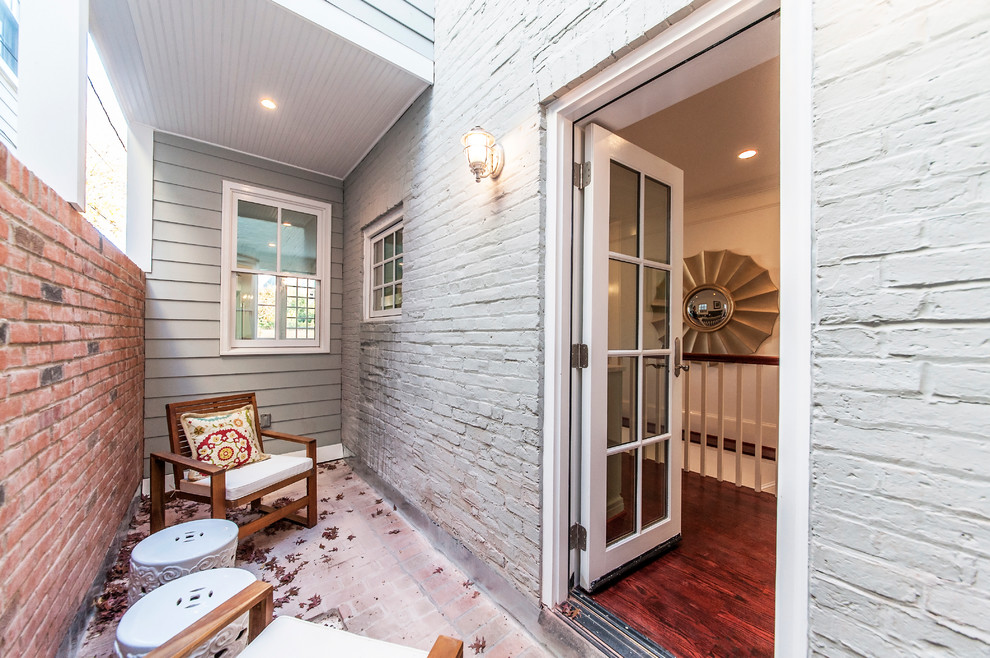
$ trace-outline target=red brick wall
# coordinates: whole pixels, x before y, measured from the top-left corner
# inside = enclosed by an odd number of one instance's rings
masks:
[[[144,366],[144,274],[80,215],[0,146],[0,420],[0,656],[54,656],[96,575],[141,479]]]

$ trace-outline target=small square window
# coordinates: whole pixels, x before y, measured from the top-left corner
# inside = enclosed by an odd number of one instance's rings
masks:
[[[393,212],[381,218],[365,230],[365,317],[369,319],[395,316],[401,314],[402,301],[403,251],[403,220],[400,214]]]

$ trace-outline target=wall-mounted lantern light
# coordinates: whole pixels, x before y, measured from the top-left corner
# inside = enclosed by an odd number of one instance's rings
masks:
[[[462,137],[462,142],[470,170],[475,175],[477,183],[484,177],[497,178],[502,169],[503,163],[503,150],[501,146],[495,143],[495,137],[480,127],[476,126]]]

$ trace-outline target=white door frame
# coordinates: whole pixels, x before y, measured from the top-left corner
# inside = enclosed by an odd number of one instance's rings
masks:
[[[542,604],[551,607],[566,600],[568,593],[568,538],[570,470],[571,219],[573,204],[571,173],[573,158],[572,134],[574,122],[663,71],[714,44],[776,8],[781,7],[780,62],[780,203],[781,295],[779,428],[790,447],[780,453],[778,481],[775,650],[776,656],[807,656],[808,615],[811,382],[811,330],[813,295],[812,168],[812,15],[809,3],[793,0],[712,0],[547,107],[547,179],[545,289],[545,382],[544,399]]]

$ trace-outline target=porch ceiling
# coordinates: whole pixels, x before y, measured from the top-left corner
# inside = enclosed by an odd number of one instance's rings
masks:
[[[164,2],[141,0],[95,0],[91,3],[90,30],[126,117],[132,121],[343,179],[430,82],[422,69],[402,64],[402,46],[391,48],[385,39],[385,48],[365,48],[320,25],[270,0],[171,0]],[[258,101],[268,96],[279,104],[275,111],[263,109]]]

